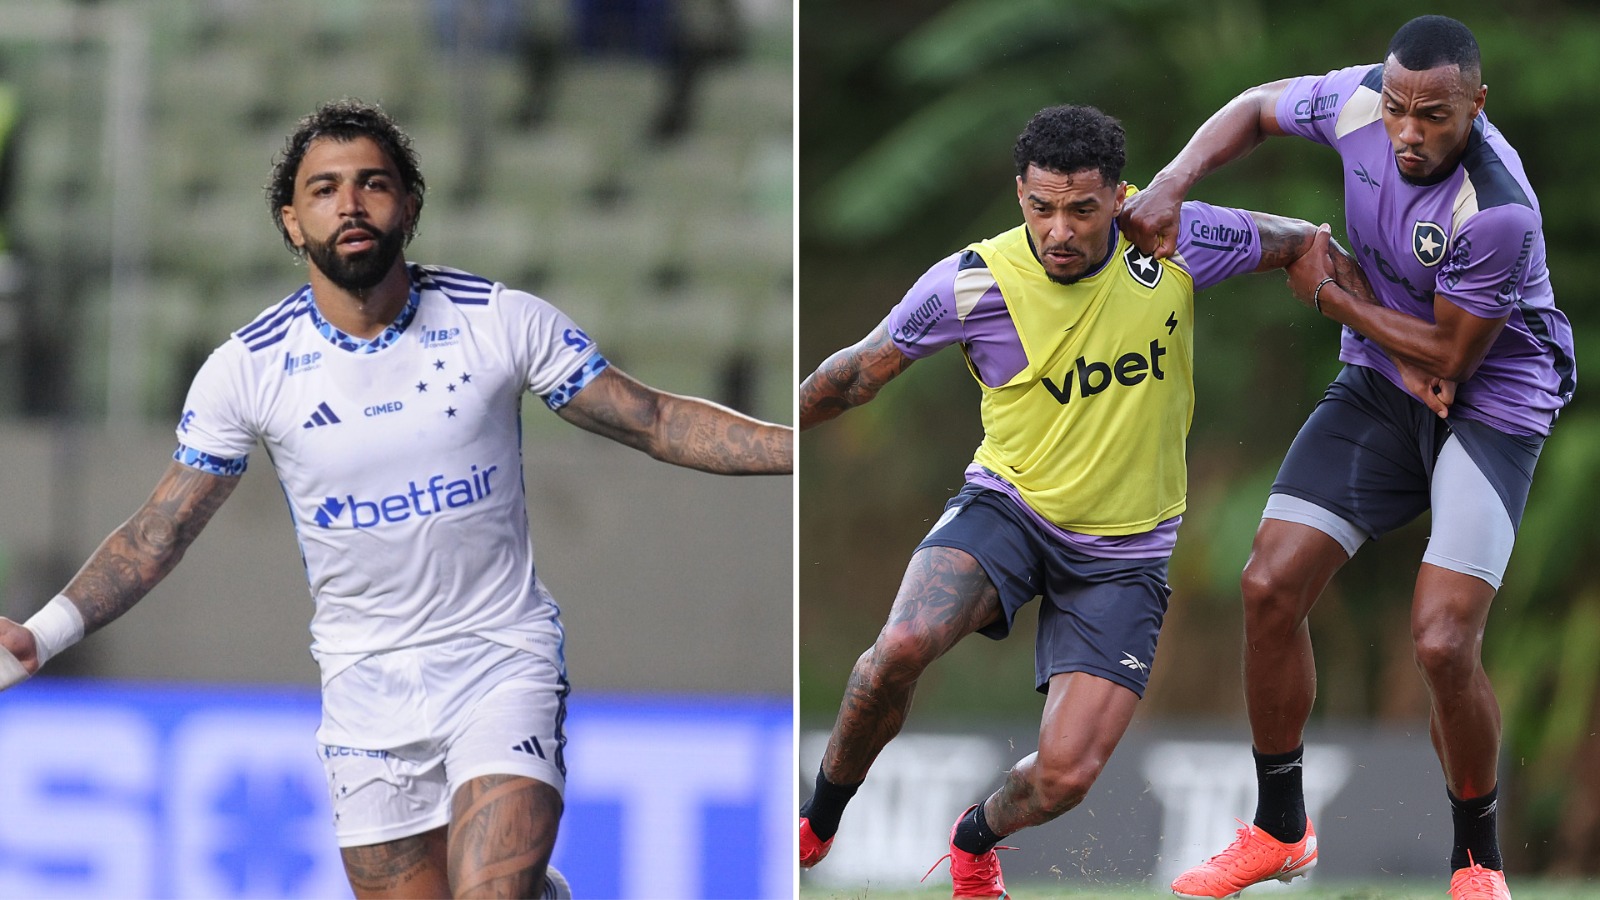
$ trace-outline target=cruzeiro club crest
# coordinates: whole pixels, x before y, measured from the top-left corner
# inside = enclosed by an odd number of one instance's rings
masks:
[[[1414,226],[1412,238],[1413,251],[1416,257],[1424,266],[1432,267],[1438,264],[1444,259],[1447,240],[1444,230],[1436,223],[1425,221],[1417,221]]]
[[[1148,288],[1155,288],[1161,279],[1163,268],[1157,260],[1151,255],[1143,253],[1137,246],[1130,243],[1123,255],[1124,262],[1133,278],[1142,285]]]

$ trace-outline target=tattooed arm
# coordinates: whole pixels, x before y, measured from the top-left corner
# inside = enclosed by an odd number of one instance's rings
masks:
[[[1316,233],[1316,227],[1307,221],[1253,211],[1248,212],[1257,227],[1262,253],[1260,262],[1255,271],[1264,272],[1286,268],[1310,250]]]
[[[800,385],[799,412],[800,429],[804,430],[836,417],[849,409],[872,400],[886,383],[904,371],[914,361],[899,350],[890,338],[886,319],[857,344],[834,353]]]
[[[793,470],[793,428],[766,423],[705,400],[658,391],[611,367],[602,372],[557,412],[564,419],[584,429],[642,451],[658,460],[717,474],[787,474]]]
[[[133,515],[101,543],[63,592],[82,617],[85,633],[92,633],[129,610],[175,567],[188,548],[238,483],[239,478],[211,475],[176,462],[170,464],[148,500]],[[37,668],[37,649],[32,632],[21,625],[0,617],[0,647],[11,652],[31,675]]]

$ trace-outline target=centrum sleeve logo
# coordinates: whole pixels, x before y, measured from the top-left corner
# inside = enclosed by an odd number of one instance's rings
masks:
[[[929,297],[912,312],[895,332],[893,336],[896,341],[909,346],[914,345],[929,333],[948,313],[948,309],[941,304],[939,296],[935,294]]]
[[[445,474],[435,474],[421,481],[411,480],[403,491],[374,499],[358,498],[351,493],[341,497],[328,496],[317,508],[313,521],[322,528],[339,527],[361,529],[402,522],[413,517],[427,517],[446,510],[469,506],[493,495],[492,475],[498,471],[498,465],[481,468],[473,464],[464,477],[453,479]]]
[[[1305,124],[1326,119],[1334,116],[1341,96],[1337,93],[1331,93],[1303,98],[1296,102],[1294,109],[1295,120],[1296,124]]]
[[[1207,249],[1230,252],[1246,250],[1253,245],[1253,233],[1249,229],[1232,227],[1221,224],[1210,224],[1200,221],[1193,221],[1190,226],[1191,241],[1195,246]]]

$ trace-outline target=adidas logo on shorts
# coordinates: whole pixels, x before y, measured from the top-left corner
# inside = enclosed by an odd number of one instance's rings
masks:
[[[530,736],[530,737],[511,747],[512,751],[525,753],[543,759],[547,759],[536,737]]]

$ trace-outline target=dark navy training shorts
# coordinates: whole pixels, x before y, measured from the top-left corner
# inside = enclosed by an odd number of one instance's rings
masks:
[[[1368,367],[1348,365],[1339,373],[1293,441],[1273,485],[1272,492],[1296,497],[1339,515],[1375,539],[1406,524],[1430,507],[1435,466],[1447,441],[1455,437],[1502,504],[1513,529],[1520,524],[1543,438],[1508,434],[1482,423],[1457,418],[1440,419],[1421,402]]]
[[[965,551],[978,561],[998,591],[1004,617],[979,631],[996,641],[1008,635],[1017,610],[1042,595],[1036,644],[1036,689],[1046,693],[1050,676],[1066,672],[1087,672],[1125,686],[1142,698],[1171,590],[1166,582],[1168,559],[1098,559],[1067,547],[1036,524],[1003,493],[969,483],[946,504],[944,515],[917,548],[948,547]]]

